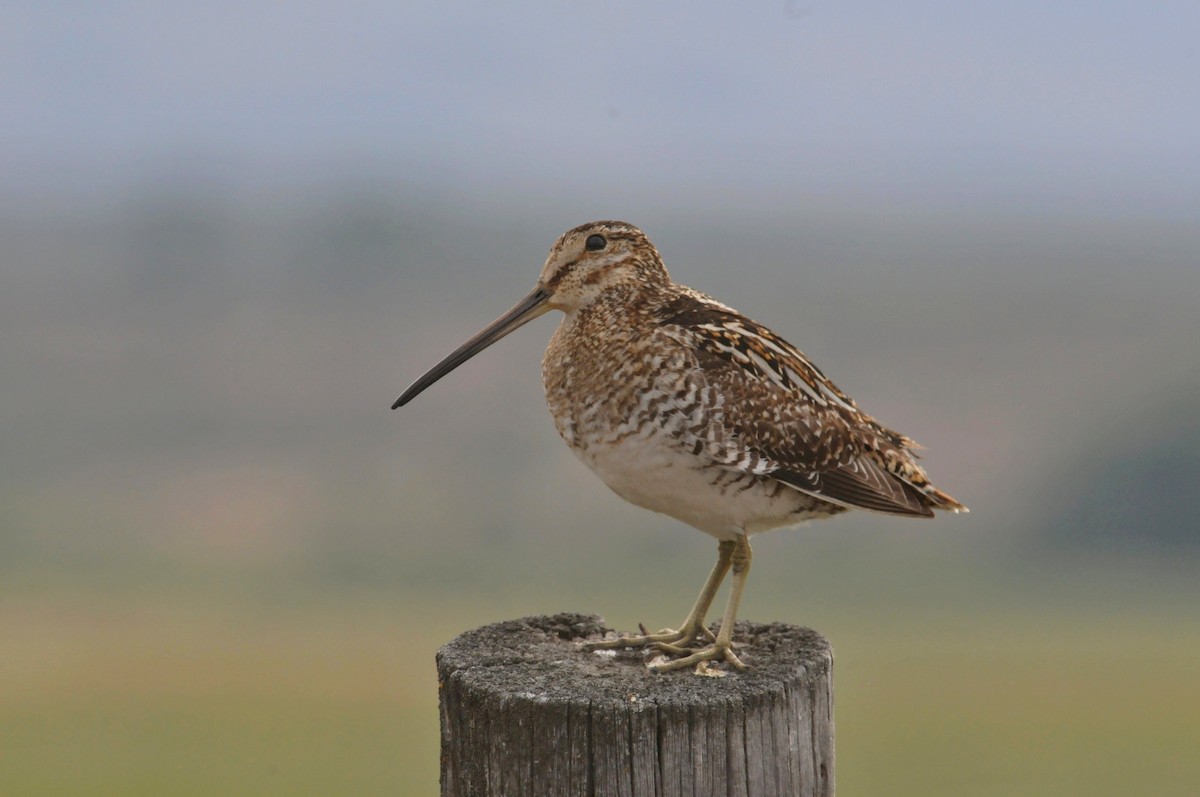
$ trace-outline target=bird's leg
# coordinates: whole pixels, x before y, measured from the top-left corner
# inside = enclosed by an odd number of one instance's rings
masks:
[[[731,589],[719,631],[715,639],[707,646],[681,658],[650,665],[650,669],[656,672],[663,672],[685,668],[712,661],[724,661],[740,670],[747,669],[733,651],[733,631],[737,611],[751,563],[751,551],[747,536],[743,534],[738,537],[734,545],[730,559],[732,574]]]
[[[682,655],[691,651],[678,646],[692,642],[697,636],[706,635],[713,642],[713,637],[703,624],[714,597],[730,568],[737,544],[736,540],[721,540],[718,547],[718,559],[690,612],[678,630],[666,630],[657,634],[625,635],[618,638],[585,644],[588,650],[640,647],[654,645]]]

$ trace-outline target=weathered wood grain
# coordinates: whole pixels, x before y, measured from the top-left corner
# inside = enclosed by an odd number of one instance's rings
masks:
[[[601,638],[608,630],[596,615],[562,614],[503,622],[465,632],[439,651],[437,658],[442,726],[442,796],[453,797],[828,797],[834,793],[831,651],[827,641],[811,629],[779,624],[737,623],[735,641],[745,644],[738,653],[752,669],[713,679],[686,672],[648,673],[639,652],[595,653],[581,651],[579,642]]]

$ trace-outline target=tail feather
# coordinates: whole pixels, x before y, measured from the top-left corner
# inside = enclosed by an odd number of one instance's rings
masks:
[[[937,489],[930,486],[929,491],[924,493],[927,498],[930,499],[930,505],[935,509],[944,510],[956,513],[969,513],[969,508],[959,502],[951,496],[943,491]]]

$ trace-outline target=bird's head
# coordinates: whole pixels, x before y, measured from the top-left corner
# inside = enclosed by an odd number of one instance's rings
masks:
[[[619,290],[648,290],[671,283],[658,251],[640,229],[627,223],[615,221],[599,221],[582,225],[564,233],[552,247],[534,289],[506,313],[467,341],[409,386],[393,405],[393,409],[402,405],[468,359],[538,316],[555,308],[569,314],[595,303],[604,296]]]
[[[569,313],[592,304],[601,296],[620,286],[636,289],[668,282],[669,278],[658,251],[640,229],[628,223],[616,221],[596,221],[579,226],[564,233],[551,249],[538,281],[538,288],[547,293],[547,304],[552,308]]]

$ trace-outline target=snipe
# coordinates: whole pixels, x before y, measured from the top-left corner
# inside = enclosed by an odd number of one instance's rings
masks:
[[[718,561],[680,629],[608,640],[593,647],[653,647],[666,653],[651,668],[662,671],[721,661],[744,668],[733,648],[734,619],[750,565],[749,535],[858,508],[911,517],[932,517],[933,510],[966,511],[966,507],[932,485],[913,454],[915,443],[865,414],[796,348],[772,331],[710,297],[671,281],[657,250],[641,230],[624,222],[598,221],[569,230],[554,244],[532,292],[413,383],[392,406],[400,407],[469,358],[538,316],[555,309],[565,314],[546,351],[542,370],[547,399],[557,430],[573,451],[619,496],[637,505],[678,519],[718,538]],[[703,624],[718,587],[730,571],[733,583],[719,630],[714,637]]]

